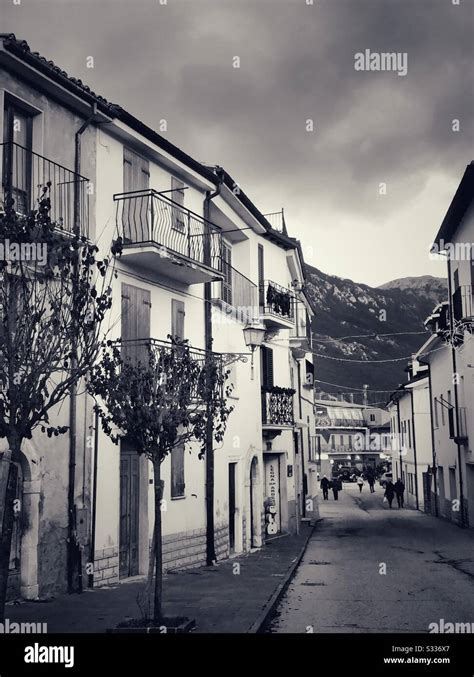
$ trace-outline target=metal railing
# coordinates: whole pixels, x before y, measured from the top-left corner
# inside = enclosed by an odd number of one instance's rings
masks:
[[[259,287],[259,303],[261,310],[264,314],[271,314],[290,321],[294,321],[294,314],[295,298],[293,292],[270,280],[265,280]]]
[[[462,285],[453,293],[452,300],[453,315],[454,319],[458,321],[474,317],[473,291],[472,293],[473,287],[470,285]]]
[[[221,302],[227,305],[233,311],[232,314],[238,320],[244,322],[249,322],[258,319],[258,301],[257,286],[250,280],[239,272],[223,259],[222,264],[223,281],[218,281],[213,283],[212,294],[212,300]]]
[[[13,142],[1,143],[2,149],[1,157],[2,165],[1,171],[3,200],[10,197],[14,202],[14,208],[17,213],[25,215],[38,207],[38,201],[42,194],[45,187],[51,204],[50,217],[59,229],[71,233],[75,231],[75,193],[77,189],[78,203],[77,225],[79,229],[79,234],[88,237],[89,233],[89,198],[87,190],[88,179],[28,149]]]
[[[190,210],[183,207],[162,194],[152,189],[147,189],[113,195],[117,205],[117,227],[125,245],[133,245],[156,244],[166,248],[173,252],[218,272],[222,271],[222,241],[221,232],[218,228]]]
[[[139,339],[118,340],[115,344],[121,348],[121,357],[124,362],[135,366],[140,365],[145,369],[152,368],[158,383],[162,383],[167,379],[178,374],[179,378],[173,379],[174,387],[180,391],[177,396],[183,395],[194,400],[206,401],[206,374],[218,374],[223,377],[224,369],[224,362],[221,353],[211,352],[208,357],[204,350],[195,348],[186,344],[175,344],[171,342],[152,338],[137,338]],[[221,382],[219,388],[222,397],[224,390],[224,381],[220,378]],[[183,387],[188,389],[186,393],[182,392]]]
[[[262,387],[261,392],[262,414],[262,422],[267,425],[294,426],[294,415],[293,396],[295,391],[291,389],[275,387],[270,388]]]

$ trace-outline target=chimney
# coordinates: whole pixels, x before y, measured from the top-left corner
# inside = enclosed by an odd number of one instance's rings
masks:
[[[364,384],[363,387],[363,402],[364,406],[367,406],[368,404],[368,390],[369,386],[366,384]]]

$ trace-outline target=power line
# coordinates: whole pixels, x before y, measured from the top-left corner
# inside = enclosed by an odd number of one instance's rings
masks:
[[[392,393],[393,389],[389,390],[371,389],[367,389],[353,388],[349,386],[345,386],[343,385],[326,382],[319,379],[314,379],[315,382],[326,384],[324,385],[329,385],[340,388],[348,389],[352,391],[365,392],[388,393]]]
[[[389,333],[383,334],[375,333],[363,335],[357,335],[337,337],[330,337],[326,339],[319,339],[313,334],[314,340],[321,343],[325,343],[333,341],[349,339],[356,338],[372,338],[393,336],[410,335],[418,335],[430,333],[426,331],[414,331],[412,332],[405,332]]]
[[[366,364],[375,364],[388,363],[402,361],[407,361],[412,359],[412,355],[405,357],[395,358],[380,360],[361,360],[335,357],[327,355],[322,355],[315,353],[313,353],[314,356],[323,359],[327,359],[336,361],[347,362],[359,363]],[[444,345],[439,348],[434,349],[430,351],[427,351],[424,355],[430,354],[446,348]]]

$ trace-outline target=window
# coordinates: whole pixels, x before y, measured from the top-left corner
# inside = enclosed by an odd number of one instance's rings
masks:
[[[263,245],[258,244],[258,275],[259,297],[259,304],[261,307],[265,306],[265,301],[264,278],[264,252]]]
[[[370,414],[370,420],[371,422],[375,422],[375,414]]]
[[[175,203],[172,207],[172,227],[177,230],[184,231],[186,227],[184,207],[184,183],[180,180],[172,176],[171,181],[171,187],[172,191],[171,196],[171,200]]]
[[[33,116],[20,105],[7,100],[4,111],[3,141],[9,144],[4,149],[4,160],[3,183],[4,187],[10,191],[15,204],[15,209],[20,213],[26,213],[32,206],[31,202],[32,192],[31,179],[32,122]]]
[[[344,445],[344,436],[342,435],[340,435],[340,446],[343,447]]]
[[[184,443],[173,448],[171,455],[171,498],[180,498],[184,497],[185,493],[184,470]]]
[[[184,302],[176,299],[171,299],[172,307],[172,312],[171,333],[173,337],[180,339],[184,339],[184,321],[185,315]]]
[[[433,406],[434,412],[434,420],[435,428],[437,428],[439,427],[438,416],[438,401],[436,397],[434,399],[434,408]]]
[[[442,424],[444,427],[445,423],[445,414],[443,400],[441,395],[440,401],[441,407],[441,416]]]
[[[408,445],[411,449],[412,444],[411,443],[411,420],[407,421],[408,435]]]

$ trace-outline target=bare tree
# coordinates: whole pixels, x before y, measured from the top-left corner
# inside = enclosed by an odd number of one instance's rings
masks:
[[[97,407],[104,430],[117,445],[121,437],[152,462],[154,477],[154,492],[155,521],[153,543],[155,578],[153,609],[153,622],[163,622],[162,605],[162,522],[161,517],[164,482],[161,477],[161,464],[177,445],[188,444],[195,439],[199,444],[199,457],[203,458],[206,448],[206,427],[210,416],[213,420],[215,441],[222,441],[232,407],[227,406],[227,399],[233,387],[225,383],[229,372],[224,370],[221,358],[218,354],[194,350],[186,342],[169,337],[170,342],[151,340],[131,342],[108,342],[104,347],[102,359],[91,372],[89,388],[98,401]]]
[[[15,467],[13,462],[19,459],[23,441],[31,438],[37,428],[51,437],[67,432],[68,427],[51,424],[50,414],[69,394],[72,388],[80,382],[96,359],[101,343],[101,323],[111,304],[110,272],[112,259],[98,260],[98,248],[82,236],[67,232],[50,218],[51,205],[48,186],[42,189],[37,208],[26,215],[17,214],[13,198],[7,195],[0,218],[0,242],[3,246],[4,255],[0,263],[0,438],[7,438],[9,448],[0,458],[0,620],[4,617],[12,528],[12,500],[7,500],[7,491],[14,478]],[[113,254],[121,250],[119,243],[112,248]]]

